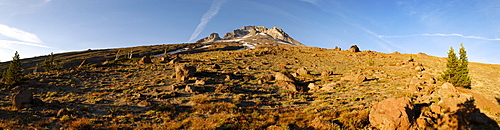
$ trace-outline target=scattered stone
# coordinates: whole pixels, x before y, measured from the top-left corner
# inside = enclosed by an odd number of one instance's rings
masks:
[[[319,91],[329,92],[334,91],[335,91],[335,87],[336,88],[341,84],[333,82],[331,83],[329,83],[321,86]]]
[[[324,70],[326,71],[322,71],[321,76],[325,76],[324,77],[333,75],[333,72],[328,70]]]
[[[21,89],[20,91],[13,96],[13,103],[12,103],[14,108],[18,109],[22,109],[23,108],[27,105],[32,103],[33,99],[33,95],[31,90],[25,89]]]
[[[280,80],[278,82],[277,80],[275,84],[282,89],[291,91],[296,92],[297,90],[297,89],[296,85],[292,82]]]
[[[306,75],[310,74],[308,70],[307,72],[307,70],[304,66],[304,68],[301,68],[297,69],[296,73],[299,75]]]
[[[334,46],[336,47],[332,50],[337,51],[341,51],[341,48],[337,46]]]
[[[313,83],[310,83],[308,86],[310,92],[314,92],[320,90],[320,86],[317,85]]]
[[[46,104],[39,98],[34,98],[32,101],[32,103],[36,106],[43,106]]]
[[[194,84],[198,86],[202,86],[205,85],[206,82],[203,80],[196,80]]]
[[[178,63],[182,60],[179,56],[180,55],[175,55],[175,56],[169,63],[169,64],[173,64]]]
[[[152,63],[151,58],[148,56],[144,56],[139,60],[139,64],[148,64]]]
[[[357,83],[361,83],[365,81],[367,81],[367,79],[364,75],[360,74],[355,74],[357,75],[348,75],[341,78],[342,81],[346,80],[351,81]]]
[[[357,45],[354,45],[350,47],[349,52],[360,52],[360,51]]]
[[[248,66],[244,69],[248,70],[252,70],[252,66]]]
[[[180,81],[186,81],[189,77],[193,76],[196,71],[196,67],[192,66],[188,66],[185,64],[181,64],[183,65],[176,65],[175,67],[176,79]]]
[[[59,110],[58,111],[56,116],[59,117],[61,117],[65,115],[70,115],[73,113],[66,108],[62,108]]]
[[[181,85],[177,84],[173,84],[169,86],[168,85],[168,89],[173,91],[181,88]]]
[[[169,61],[171,59],[167,56],[165,55],[160,57],[159,56],[159,61],[157,62],[164,63],[165,63]]]
[[[369,118],[370,124],[378,129],[386,130],[405,129],[410,129],[413,122],[415,112],[414,112],[412,103],[410,98],[389,98],[377,103],[372,106],[371,111],[369,114]]]
[[[186,86],[184,90],[189,93],[193,93],[195,88],[193,87],[195,86],[190,85],[186,85]]]
[[[221,69],[221,66],[217,64],[214,64],[214,66],[213,64],[211,68],[214,69]]]
[[[310,57],[317,57],[319,55],[315,53],[310,55],[312,56]]]
[[[422,66],[416,66],[415,69],[417,71],[424,71],[426,69]]]
[[[219,86],[217,86],[215,92],[218,93],[233,93],[235,92],[235,88],[227,85],[219,84]]]
[[[232,79],[230,75],[225,75],[225,79],[223,80],[227,81],[230,81]]]
[[[294,82],[294,77],[289,74],[290,73],[284,72],[276,72],[275,75],[275,80],[278,81],[283,81]]]
[[[152,105],[151,103],[145,100],[142,101],[137,104],[137,106],[142,107],[148,107]]]

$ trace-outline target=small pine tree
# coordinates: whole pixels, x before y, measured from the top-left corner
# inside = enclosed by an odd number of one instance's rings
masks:
[[[59,63],[55,61],[54,55],[55,54],[51,53],[48,58],[44,60],[44,65],[42,65],[43,69],[47,72],[47,71],[58,70],[62,69],[62,67]]]
[[[459,50],[459,63],[458,67],[459,69],[457,73],[458,73],[459,77],[457,77],[457,81],[456,86],[467,88],[470,88],[471,82],[471,78],[469,77],[468,60],[466,55],[467,55],[462,43],[460,44],[461,48]]]
[[[461,47],[459,53],[459,57],[458,59],[454,51],[453,47],[450,47],[450,49],[448,53],[447,64],[446,63],[447,70],[443,71],[442,78],[444,81],[452,83],[454,86],[459,87],[470,88],[471,81],[469,76],[468,75],[468,62],[465,49],[461,43]]]
[[[20,57],[17,51],[16,51],[12,61],[10,63],[9,67],[4,74],[5,82],[6,85],[11,88],[15,86],[19,85],[23,83],[23,79],[24,75],[23,70],[21,67],[22,63],[20,59]]]

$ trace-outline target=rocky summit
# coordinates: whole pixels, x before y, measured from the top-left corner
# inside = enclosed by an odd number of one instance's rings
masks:
[[[220,38],[218,34],[217,33],[213,33],[209,36],[205,38],[203,38],[197,41],[197,43],[209,42],[222,41],[234,41],[242,43],[263,44],[274,44],[278,43],[294,45],[299,46],[304,46],[303,44],[295,40],[281,29],[277,27],[273,27],[269,29],[265,27],[259,26],[246,26],[239,29],[233,30],[232,32],[228,33],[225,34],[223,38]]]
[[[275,27],[269,29],[265,27],[247,26],[227,34],[222,39],[215,33],[194,43],[158,45],[96,50],[87,50],[54,54],[54,64],[61,65],[63,69],[51,70],[44,70],[48,56],[44,56],[22,59],[24,73],[22,85],[7,87],[4,79],[0,80],[0,129],[251,129],[380,129],[384,130],[403,129],[477,129],[498,130],[500,122],[500,65],[469,63],[469,67],[472,84],[470,89],[455,86],[442,80],[441,75],[446,68],[446,59],[421,53],[417,54],[383,53],[367,50],[362,45],[342,46],[331,49],[305,46],[294,40],[280,29]],[[0,70],[4,70],[9,67],[9,63],[2,63]]]

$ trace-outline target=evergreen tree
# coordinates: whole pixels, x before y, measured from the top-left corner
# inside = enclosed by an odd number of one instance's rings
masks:
[[[459,77],[457,77],[458,82],[457,80],[456,86],[467,88],[470,88],[471,82],[471,80],[468,74],[469,74],[468,64],[468,60],[466,55],[467,55],[462,43],[460,45],[461,47],[459,51],[459,63],[458,67],[459,69],[457,73],[458,73]]]
[[[454,82],[454,78],[456,74],[458,67],[458,58],[457,58],[455,53],[453,47],[450,47],[450,49],[448,53],[447,64],[446,62],[447,71],[446,69],[442,75],[442,79],[448,82],[452,83]]]
[[[44,60],[44,65],[42,65],[43,69],[46,71],[58,70],[62,69],[62,68],[59,63],[55,61],[54,55],[55,54],[51,53],[48,58]]]
[[[10,63],[9,67],[4,74],[6,75],[2,76],[5,78],[5,84],[9,87],[13,87],[19,85],[23,83],[23,78],[24,74],[22,69],[21,67],[22,63],[19,56],[18,52],[16,51],[12,61]]]
[[[450,49],[448,53],[447,64],[446,63],[447,70],[443,71],[442,78],[444,81],[452,83],[454,86],[459,87],[470,88],[471,80],[468,74],[468,62],[465,49],[461,43],[460,45],[461,47],[459,51],[459,57],[458,59],[454,51],[453,47],[450,47]]]

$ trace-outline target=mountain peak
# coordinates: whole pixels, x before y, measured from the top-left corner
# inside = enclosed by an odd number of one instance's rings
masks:
[[[245,26],[240,29],[233,30],[232,32],[228,33],[225,34],[223,38],[219,38],[217,33],[213,33],[208,37],[206,37],[197,41],[197,43],[207,42],[222,41],[234,41],[252,43],[260,43],[264,44],[281,43],[292,45],[301,46],[306,46],[301,43],[295,40],[286,33],[282,29],[277,27],[273,27],[269,29],[263,26]]]

